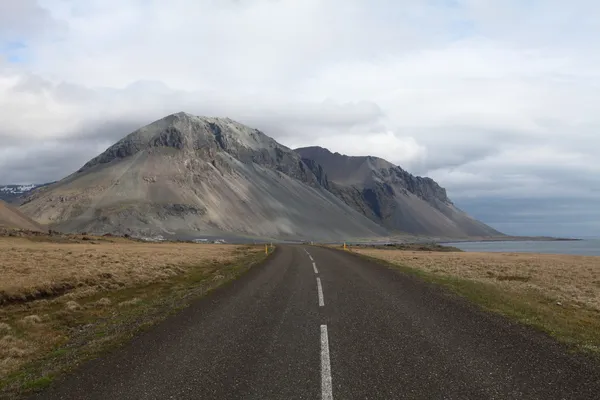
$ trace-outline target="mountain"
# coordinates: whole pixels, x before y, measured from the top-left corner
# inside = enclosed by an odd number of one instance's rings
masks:
[[[28,195],[34,189],[43,185],[30,184],[32,185],[0,185],[0,200],[10,203],[16,204],[20,203],[23,199],[23,197]]]
[[[42,226],[32,220],[13,207],[4,202],[0,200],[0,228],[19,229],[25,230],[40,231],[45,230]]]
[[[308,147],[295,149],[305,163],[322,166],[322,173],[329,182],[329,190],[347,204],[373,221],[393,231],[400,231],[413,234],[454,237],[501,236],[501,233],[471,217],[455,206],[447,196],[446,191],[430,178],[414,176],[401,168],[383,159],[369,156],[354,157],[331,152],[321,147]]]
[[[347,238],[376,237],[388,234],[387,230],[355,210],[327,189],[328,185],[320,167],[311,162],[305,163],[298,154],[262,133],[227,118],[196,117],[186,113],[177,113],[161,119],[130,134],[87,163],[79,170],[60,181],[32,192],[19,209],[37,221],[57,230],[72,232],[186,235],[220,235],[225,234],[294,239],[337,240]]]

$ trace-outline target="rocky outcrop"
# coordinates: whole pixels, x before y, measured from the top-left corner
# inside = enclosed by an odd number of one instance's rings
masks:
[[[187,156],[217,164],[219,153],[224,152],[240,162],[247,164],[254,164],[278,171],[310,185],[315,185],[318,181],[310,168],[305,165],[297,154],[274,140],[258,130],[247,127],[228,118],[220,118],[198,117],[182,112],[167,117],[137,131],[129,135],[109,148],[103,153],[85,164],[77,173],[82,173],[97,165],[109,163],[137,155],[141,152],[153,153],[168,148],[184,152]]]
[[[351,207],[367,217],[391,230],[423,235],[455,237],[484,236],[499,236],[501,233],[471,217],[456,207],[448,197],[445,189],[430,178],[415,176],[385,160],[373,156],[355,157],[346,156],[320,147],[296,148],[305,163],[319,164],[329,180],[329,190]]]

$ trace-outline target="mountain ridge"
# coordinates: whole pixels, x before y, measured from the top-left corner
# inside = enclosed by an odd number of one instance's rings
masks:
[[[387,235],[387,230],[355,211],[323,186],[323,178],[318,176],[318,166],[305,164],[299,155],[258,130],[247,127],[227,118],[198,117],[185,113],[177,113],[158,120],[131,133],[88,162],[83,167],[59,182],[34,192],[21,207],[25,213],[57,230],[153,234],[160,233],[175,234],[183,232],[249,234],[268,237],[331,239],[346,237],[373,237]]]
[[[340,172],[333,177],[328,171],[332,170],[325,165],[321,164],[327,173],[328,178],[337,183],[349,183],[349,178],[352,183],[373,183],[364,176],[365,172],[372,179],[374,170],[394,169],[400,172],[407,182],[407,189],[425,200],[430,200],[434,197],[441,201],[453,204],[453,202],[448,198],[446,189],[440,186],[436,181],[429,177],[425,177],[414,175],[405,170],[401,167],[379,157],[369,155],[363,156],[351,156],[332,151],[326,148],[318,146],[307,146],[309,147],[298,148],[294,150],[300,154],[303,158],[313,160],[318,159],[323,162],[324,157],[335,157],[351,161],[350,163],[346,163],[343,174],[347,179],[340,181]],[[361,175],[353,174],[349,177],[346,172],[350,164],[357,164],[366,163],[369,168],[365,168]],[[417,189],[427,185],[431,193],[426,193]],[[363,177],[363,182],[357,178]],[[314,152],[321,153],[315,155]]]
[[[295,149],[305,162],[309,160],[321,166],[330,183],[330,190],[338,197],[365,216],[391,230],[423,235],[441,235],[455,237],[484,236],[503,236],[500,232],[476,220],[455,206],[447,195],[447,191],[431,178],[412,175],[400,167],[386,160],[372,156],[348,156],[316,146]]]
[[[10,204],[16,204],[20,203],[26,195],[34,190],[39,187],[47,185],[48,184],[8,184],[6,185],[0,185],[0,200],[4,201]]]
[[[227,118],[201,117],[179,112],[157,120],[130,133],[61,181],[32,191],[19,208],[35,220],[54,229],[68,232],[121,233],[151,235],[228,234],[308,240],[333,240],[383,237],[401,233],[450,237],[489,236],[498,232],[471,218],[452,204],[443,188],[430,178],[416,177],[387,161],[376,157],[349,157],[320,148],[291,150],[260,131]]]

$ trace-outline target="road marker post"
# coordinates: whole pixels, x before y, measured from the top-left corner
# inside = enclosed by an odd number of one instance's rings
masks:
[[[268,255],[268,246],[269,245],[265,244],[265,254]]]

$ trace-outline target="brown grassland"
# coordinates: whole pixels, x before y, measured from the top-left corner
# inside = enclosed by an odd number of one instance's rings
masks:
[[[600,257],[565,255],[534,254],[407,251],[353,247],[350,251],[379,260],[407,273],[416,275],[428,281],[443,285],[460,295],[491,311],[497,312],[544,331],[582,351],[600,355]]]
[[[139,330],[147,328],[211,290],[237,277],[251,266],[265,258],[264,247],[250,246],[174,243],[143,243],[120,238],[75,237],[67,240],[49,236],[33,237],[0,237],[0,397],[14,397],[46,386],[59,374],[113,346],[124,342]]]

